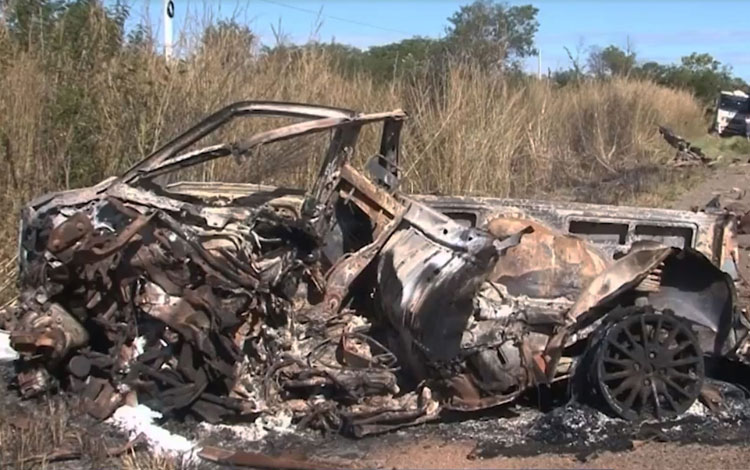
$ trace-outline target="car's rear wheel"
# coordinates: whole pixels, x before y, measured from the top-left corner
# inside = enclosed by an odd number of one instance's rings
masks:
[[[594,359],[594,374],[596,385],[604,400],[614,413],[626,419],[634,420],[652,418],[663,419],[679,415],[688,409],[698,397],[705,377],[703,355],[699,344],[689,325],[669,312],[640,311],[626,316],[610,326],[602,338]]]

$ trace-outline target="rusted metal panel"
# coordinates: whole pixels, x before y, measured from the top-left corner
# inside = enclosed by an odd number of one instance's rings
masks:
[[[510,248],[507,256],[502,257],[495,266],[491,279],[505,286],[512,295],[525,295],[536,298],[557,298],[562,297],[574,300],[585,286],[589,284],[595,277],[607,268],[609,261],[604,253],[582,239],[561,234],[535,221],[513,218],[500,218],[489,221],[487,230],[495,237],[504,238],[512,235],[527,225],[533,228],[533,232],[522,239],[518,246]]]
[[[419,200],[443,212],[457,215],[471,215],[476,217],[478,227],[485,227],[489,221],[500,218],[516,218],[534,220],[562,233],[575,235],[592,242],[611,257],[627,253],[635,243],[646,240],[655,241],[678,248],[693,248],[716,263],[723,252],[721,242],[724,232],[735,219],[732,215],[721,212],[713,213],[621,206],[615,206],[567,202],[557,202],[479,197],[419,196]],[[584,224],[588,222],[593,226],[587,231],[585,226],[576,232],[576,224]]]

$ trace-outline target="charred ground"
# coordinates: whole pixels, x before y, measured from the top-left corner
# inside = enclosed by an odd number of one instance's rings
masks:
[[[443,422],[423,425],[379,436],[357,439],[296,429],[292,427],[271,430],[259,441],[247,440],[241,423],[219,427],[204,426],[194,421],[167,422],[165,428],[207,445],[219,445],[228,448],[354,467],[482,467],[487,465],[506,468],[533,466],[617,468],[670,468],[653,466],[653,454],[677,454],[692,460],[694,456],[723,456],[725,462],[739,462],[750,454],[746,437],[750,431],[750,405],[744,392],[735,386],[714,381],[725,397],[724,410],[714,413],[698,402],[681,418],[660,422],[630,423],[610,416],[586,405],[558,402],[552,394],[542,398],[531,393],[527,402],[475,416],[453,416]],[[42,468],[73,470],[92,468],[153,469],[166,470],[180,468],[210,469],[223,467],[204,462],[180,464],[167,458],[150,457],[144,448],[137,448],[123,456],[108,459],[106,449],[122,446],[128,439],[123,433],[108,425],[86,417],[72,397],[64,395],[21,402],[15,393],[3,393],[2,398],[2,416],[0,434],[3,438],[3,460],[11,469]],[[63,462],[45,463],[40,458],[65,449],[77,449],[81,454]],[[3,389],[7,390],[11,371],[7,364],[2,366]],[[537,399],[542,399],[549,408],[539,408]]]

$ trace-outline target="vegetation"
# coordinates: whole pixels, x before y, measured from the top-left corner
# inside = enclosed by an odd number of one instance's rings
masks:
[[[510,6],[488,0],[478,0],[471,4],[463,6],[452,16],[448,19],[450,23],[445,41],[449,50],[455,55],[476,60],[481,65],[487,68],[503,69],[509,62],[517,66],[516,60],[536,53],[534,46],[534,37],[538,27],[536,16],[538,9],[530,5]]]
[[[742,79],[732,76],[731,67],[727,65],[723,65],[709,54],[692,53],[688,56],[682,57],[680,65],[665,66],[650,62],[643,64],[640,69],[641,75],[660,84],[690,90],[699,98],[707,103],[716,99],[717,91],[743,89],[747,91],[748,85]]]
[[[45,192],[89,185],[122,171],[213,110],[237,100],[264,99],[311,102],[370,111],[404,108],[411,114],[404,136],[405,189],[412,192],[480,194],[498,196],[564,198],[613,203],[632,201],[682,176],[659,169],[674,153],[657,134],[657,124],[668,125],[684,136],[694,136],[705,130],[701,107],[689,91],[668,89],[639,74],[615,73],[609,64],[606,80],[581,80],[577,86],[560,87],[555,81],[526,78],[513,64],[533,50],[536,10],[481,1],[453,15],[450,29],[444,40],[417,38],[360,52],[348,46],[317,44],[261,48],[250,29],[231,21],[193,26],[185,33],[178,60],[167,64],[147,26],[124,30],[128,9],[120,2],[107,9],[95,0],[6,0],[0,25],[0,183],[0,210],[8,215],[0,229],[0,270],[7,268],[16,250],[17,213],[26,201]],[[316,148],[292,144],[269,150],[250,162],[216,161],[187,176],[210,180],[304,183],[314,175]],[[477,40],[503,45],[500,55],[475,57],[457,52],[463,47],[474,48]],[[233,127],[221,137],[231,139],[259,129],[256,122]],[[376,149],[374,133],[365,133],[362,156]],[[477,27],[489,18],[502,26],[498,29]],[[467,39],[466,30],[479,29],[483,34]]]
[[[539,26],[536,18],[538,9],[530,5],[511,6],[491,0],[478,0],[462,7],[448,19],[445,37],[439,39],[415,37],[362,51],[356,48],[339,44],[306,44],[303,48],[323,48],[335,56],[338,67],[349,73],[356,71],[365,73],[379,83],[411,77],[417,71],[427,68],[438,74],[445,73],[445,62],[459,58],[469,60],[488,71],[503,72],[507,75],[521,75],[521,59],[537,53],[533,40]],[[551,77],[556,84],[562,86],[593,80],[604,80],[616,77],[627,77],[651,81],[661,85],[691,92],[705,105],[713,103],[719,91],[740,89],[750,91],[747,83],[732,74],[731,66],[721,63],[709,54],[696,52],[681,58],[678,64],[662,64],[651,61],[640,61],[629,43],[624,49],[614,45],[590,47],[584,59],[568,51],[571,64],[569,68],[555,71]]]
[[[730,164],[738,161],[747,162],[750,151],[750,140],[743,136],[721,137],[717,135],[707,134],[693,140],[692,144],[701,148],[706,154],[718,159],[720,159],[720,163]]]
[[[127,443],[129,437],[114,431],[107,425],[89,418],[81,401],[70,397],[57,396],[40,398],[33,406],[20,406],[4,401],[0,409],[0,468],[18,470],[37,470],[41,469],[78,468],[125,470],[199,470],[207,467],[199,463],[181,462],[177,459],[163,456],[155,456],[143,451],[143,446],[139,445],[110,457],[108,453],[121,447]],[[0,385],[5,391],[9,385],[0,377]]]
[[[712,103],[716,98],[719,91],[740,89],[748,92],[748,84],[741,79],[732,75],[731,67],[720,63],[709,54],[703,53],[695,53],[682,57],[679,64],[660,64],[652,61],[643,63],[638,62],[636,53],[629,48],[625,50],[613,45],[604,48],[594,47],[590,49],[585,68],[581,66],[577,58],[571,57],[572,66],[568,69],[555,72],[554,79],[558,84],[563,85],[593,78],[600,80],[615,77],[631,77],[646,80],[672,88],[686,90],[692,93],[704,104]]]

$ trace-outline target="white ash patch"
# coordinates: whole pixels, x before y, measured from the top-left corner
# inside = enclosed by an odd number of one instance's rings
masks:
[[[159,412],[152,410],[144,405],[131,406],[127,405],[118,408],[115,412],[106,422],[128,434],[129,438],[133,439],[141,434],[145,435],[150,449],[157,455],[180,457],[184,460],[192,460],[192,452],[197,447],[195,443],[182,436],[174,434],[154,422],[163,416]]]
[[[292,414],[288,411],[283,410],[273,414],[265,414],[260,416],[253,422],[234,425],[201,423],[200,425],[201,429],[211,433],[221,431],[230,431],[237,439],[249,442],[261,441],[271,434],[281,435],[294,433],[295,429],[292,423]]]
[[[0,330],[0,362],[9,362],[18,359],[18,353],[10,346],[9,333],[3,330]]]
[[[143,336],[137,336],[133,342],[134,352],[135,352],[134,356],[134,360],[135,359],[144,353],[145,347],[147,342],[145,337]]]
[[[710,413],[709,409],[702,403],[697,399],[685,412],[683,415],[686,416],[699,416],[704,417],[709,415]]]

